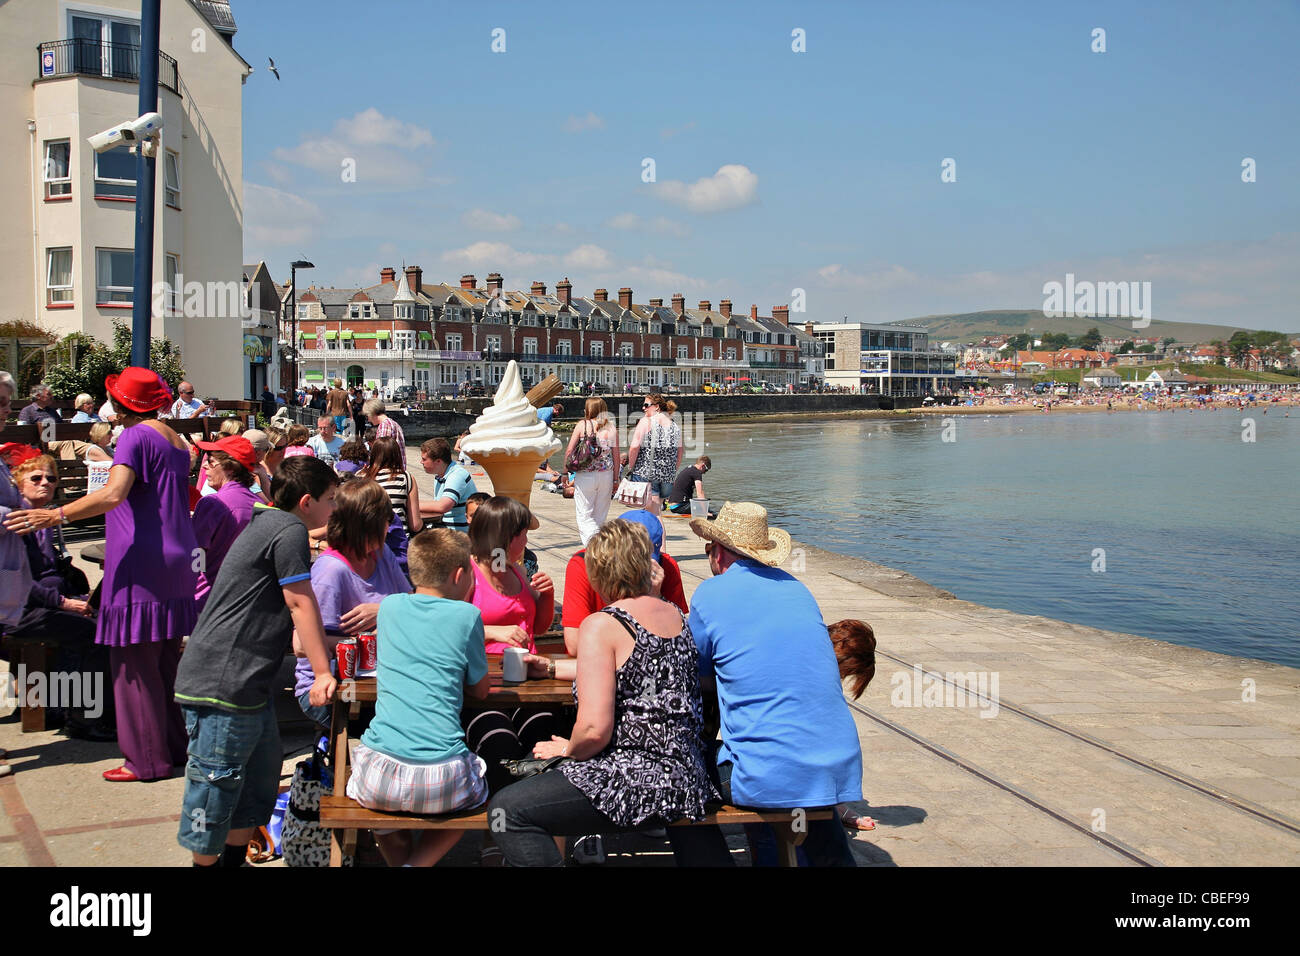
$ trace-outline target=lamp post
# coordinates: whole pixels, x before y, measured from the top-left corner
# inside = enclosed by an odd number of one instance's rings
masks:
[[[154,246],[156,161],[153,155],[147,154],[144,141],[136,145],[136,184],[131,363],[138,367],[149,368],[151,337],[152,307],[152,262]],[[145,0],[141,7],[140,50],[138,98],[139,116],[157,111],[161,0]]]
[[[296,301],[296,270],[301,269],[313,269],[315,264],[304,260],[291,261],[290,309],[291,315],[291,335],[293,378],[291,388],[295,397],[297,392],[299,374],[298,361],[298,341],[296,331],[297,324]]]

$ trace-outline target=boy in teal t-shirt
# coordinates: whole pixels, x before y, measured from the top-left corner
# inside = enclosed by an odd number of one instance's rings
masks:
[[[408,547],[408,563],[415,594],[392,594],[381,601],[377,619],[378,649],[376,715],[356,747],[347,795],[369,809],[436,815],[479,805],[488,798],[484,761],[468,750],[459,717],[465,693],[482,700],[490,690],[482,620],[478,609],[466,601],[474,579],[470,562],[468,536],[449,529],[433,529],[415,536]],[[379,847],[390,866],[432,866],[454,846],[462,831],[426,831],[414,846],[410,831],[375,832]]]

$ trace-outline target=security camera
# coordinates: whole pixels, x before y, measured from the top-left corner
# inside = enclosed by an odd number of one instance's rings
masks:
[[[163,118],[158,112],[149,112],[133,120],[128,121],[89,137],[88,142],[97,153],[105,152],[123,144],[134,145],[139,141],[156,136],[163,127]]]

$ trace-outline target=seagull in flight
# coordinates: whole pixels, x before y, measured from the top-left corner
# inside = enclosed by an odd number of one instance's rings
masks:
[[[280,76],[276,67],[273,59],[268,56],[268,60],[270,72],[274,75],[278,82],[280,80]]]

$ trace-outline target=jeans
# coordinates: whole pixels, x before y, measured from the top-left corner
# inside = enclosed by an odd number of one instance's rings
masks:
[[[842,824],[833,816],[832,820],[808,820],[806,840],[798,849],[800,864],[813,867],[857,866]],[[707,866],[728,865],[733,862],[719,826],[701,827],[682,828],[680,837],[672,842],[677,866]],[[745,824],[745,830],[754,866],[776,866],[778,862],[775,836],[770,824]],[[726,762],[716,766],[714,781],[725,804],[734,805],[731,787],[732,763]],[[706,765],[713,777],[714,765],[713,759],[706,759]]]
[[[276,800],[283,758],[274,705],[269,705],[250,713],[231,713],[210,707],[184,706],[182,711],[189,740],[189,754],[186,770],[186,784],[178,836],[179,844],[192,852],[208,855],[222,853],[229,831],[265,825],[270,819]]]
[[[315,706],[310,703],[310,691],[306,691],[296,699],[303,713],[321,727],[330,728],[332,723],[332,712],[330,704]]]

